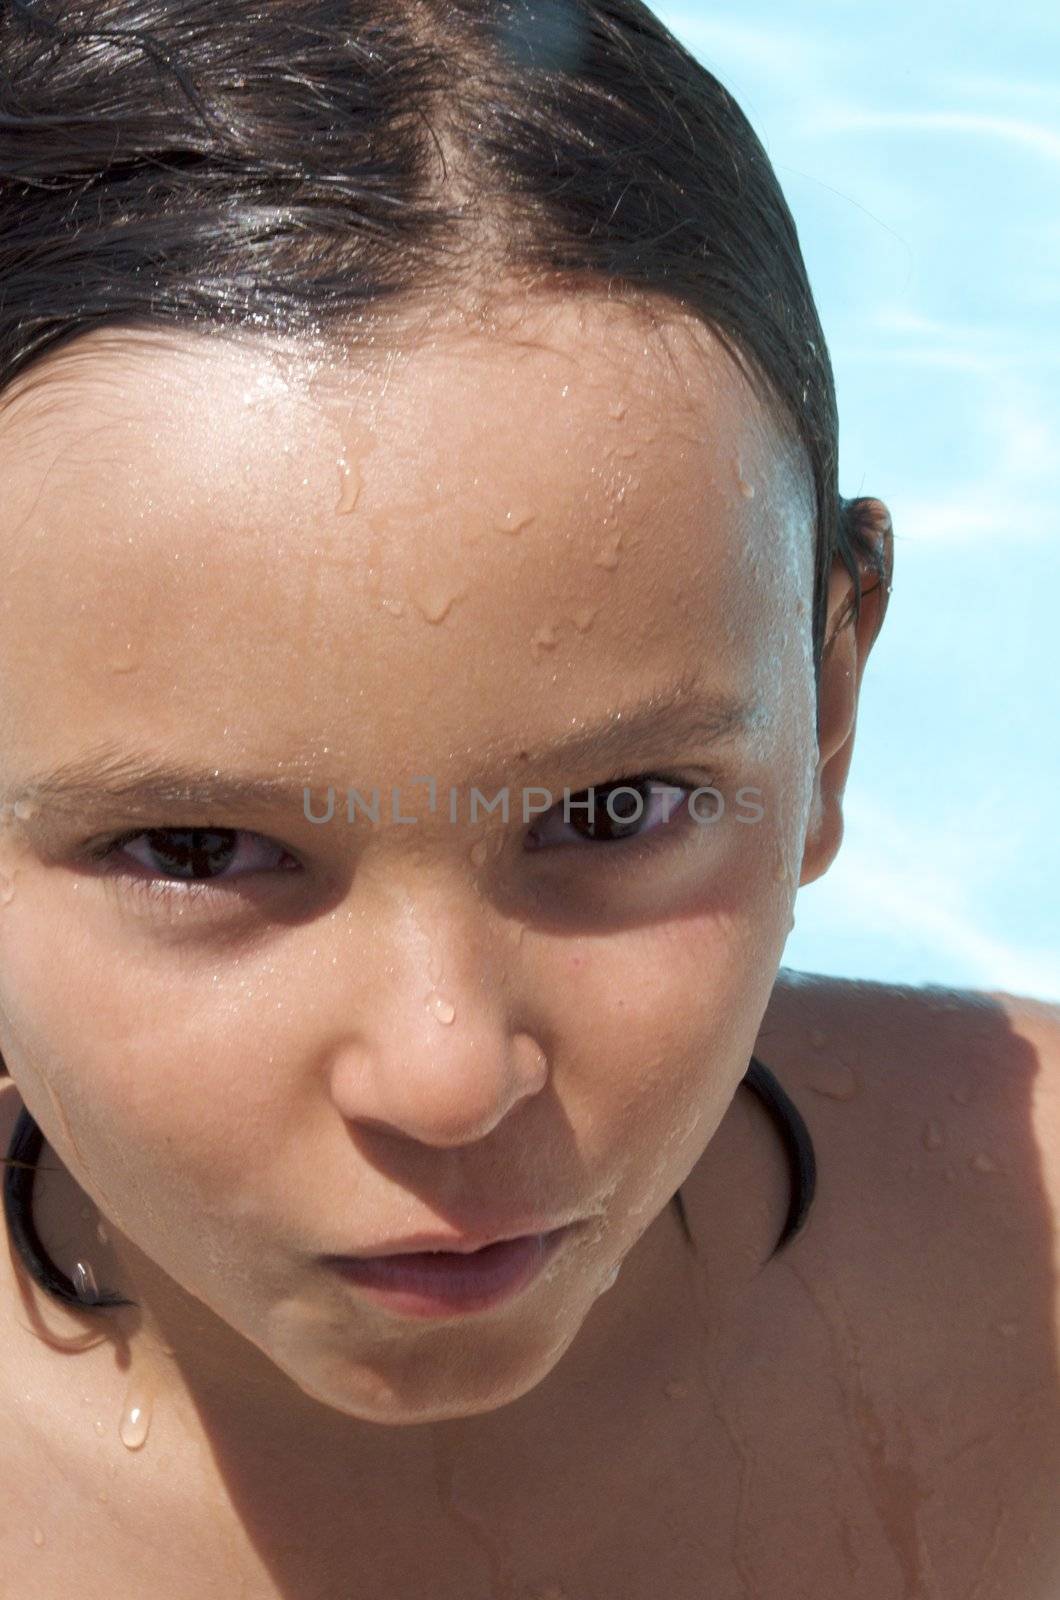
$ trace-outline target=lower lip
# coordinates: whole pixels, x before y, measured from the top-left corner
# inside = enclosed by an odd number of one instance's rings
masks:
[[[400,1315],[423,1318],[451,1316],[489,1309],[515,1296],[532,1282],[573,1229],[570,1225],[545,1235],[530,1236],[489,1246],[467,1256],[448,1252],[369,1258],[330,1258],[328,1264],[340,1277],[358,1287],[370,1300]]]

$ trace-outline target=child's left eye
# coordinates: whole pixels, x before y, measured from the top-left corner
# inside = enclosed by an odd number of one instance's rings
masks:
[[[296,863],[284,847],[247,830],[219,828],[161,828],[126,832],[93,851],[94,859],[120,863],[122,851],[148,872],[158,875],[168,884],[202,884],[277,868],[287,870]],[[233,864],[242,870],[226,872]],[[139,855],[133,848],[139,846]]]

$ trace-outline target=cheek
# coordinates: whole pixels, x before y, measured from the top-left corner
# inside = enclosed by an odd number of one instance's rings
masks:
[[[282,1111],[268,1103],[270,1078],[261,1065],[275,1047],[266,1008],[234,1004],[230,993],[223,996],[200,962],[193,971],[172,952],[149,963],[120,941],[88,936],[46,886],[35,899],[28,888],[17,918],[0,922],[0,1047],[28,1108],[74,1177],[119,1217],[141,1188],[153,1207],[168,1189],[157,1181],[159,1171],[173,1170],[184,1203],[208,1202],[238,1184],[246,1149],[253,1143],[260,1152],[268,1130],[284,1125]]]
[[[597,940],[586,940],[557,960],[553,991],[562,995],[563,1017],[557,1020],[575,1093],[586,1098],[585,1137],[601,1152],[618,1144],[653,1158],[678,1127],[690,1136],[716,1127],[745,1071],[774,983],[788,929],[790,897],[783,893],[770,865],[756,879],[742,879],[744,894],[720,893],[716,883],[708,902],[679,916]]]

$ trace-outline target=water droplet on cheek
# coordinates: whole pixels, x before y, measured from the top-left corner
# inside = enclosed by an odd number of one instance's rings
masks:
[[[18,799],[12,807],[14,817],[22,821],[31,820],[38,812],[38,806],[32,801],[25,799]]]
[[[127,674],[137,670],[140,665],[140,657],[136,652],[132,643],[128,642],[124,649],[124,653],[118,655],[110,664],[110,672],[115,675]]]
[[[4,873],[0,872],[0,904],[5,905],[10,904],[14,897],[14,883],[12,878]]]
[[[539,654],[541,651],[554,649],[559,642],[554,623],[548,623],[539,628],[532,638],[532,644],[535,654]]]

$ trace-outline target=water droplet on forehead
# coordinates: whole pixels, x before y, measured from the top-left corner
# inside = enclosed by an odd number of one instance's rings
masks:
[[[427,621],[433,624],[440,623],[447,615],[454,604],[466,594],[466,590],[462,590],[441,580],[437,580],[422,587],[419,592],[412,597],[417,608]]]
[[[615,420],[620,420],[625,416],[627,409],[626,401],[618,400],[610,403],[607,408],[608,416]]]
[[[736,482],[739,491],[744,498],[751,499],[755,494],[755,488],[744,476],[741,457],[737,456],[733,464],[735,472]]]
[[[622,532],[617,532],[604,542],[600,550],[594,557],[593,565],[610,570],[614,569],[618,566],[619,552],[622,541]]]
[[[940,1124],[932,1119],[925,1124],[922,1134],[922,1145],[929,1150],[935,1150],[941,1148],[943,1143],[943,1130]]]
[[[516,507],[508,510],[496,524],[499,531],[515,535],[536,520],[536,514],[527,507]]]
[[[339,497],[334,508],[337,514],[350,514],[354,509],[361,490],[361,475],[356,463],[342,456],[338,463],[338,468],[340,484]]]
[[[587,632],[591,627],[594,619],[601,607],[597,606],[583,606],[574,613],[571,619],[579,632]]]
[[[111,661],[110,670],[112,674],[117,675],[130,673],[138,669],[140,665],[140,657],[132,642],[127,640],[122,652]]]

